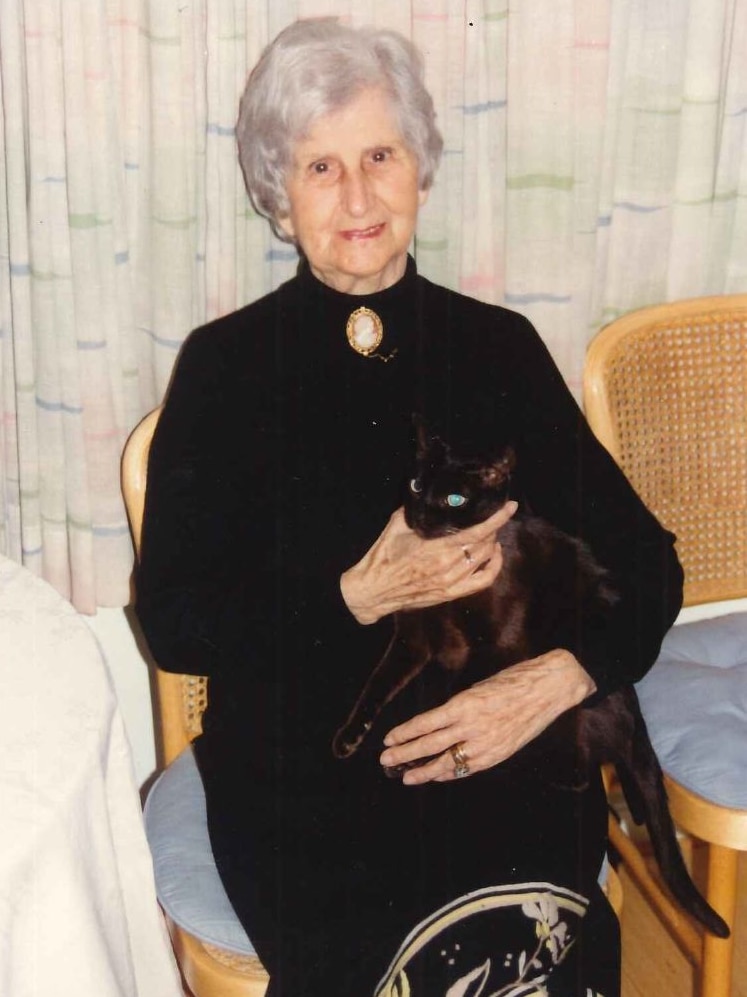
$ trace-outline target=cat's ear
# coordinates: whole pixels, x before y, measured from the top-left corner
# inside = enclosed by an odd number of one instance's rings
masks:
[[[512,447],[508,446],[502,453],[500,457],[483,469],[481,473],[481,479],[484,485],[490,487],[497,487],[504,483],[509,479],[516,464],[516,459],[515,452]]]
[[[443,462],[448,456],[449,451],[445,442],[439,436],[429,436],[426,429],[425,418],[419,413],[414,413],[412,417],[416,440],[416,460],[427,460],[433,462]]]
[[[515,469],[516,463],[516,455],[513,447],[509,445],[506,448],[502,456],[502,462],[508,473],[510,473]]]
[[[416,450],[418,458],[422,457],[427,447],[427,439],[425,427],[425,421],[421,413],[413,413],[412,419],[415,432],[416,446]]]
[[[426,439],[424,450],[430,463],[434,466],[439,466],[444,464],[448,461],[450,453],[449,447],[441,437],[437,436],[433,436]]]

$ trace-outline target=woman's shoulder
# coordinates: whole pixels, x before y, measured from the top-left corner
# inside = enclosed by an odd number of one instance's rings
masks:
[[[472,339],[478,345],[487,346],[491,343],[500,348],[511,347],[512,351],[535,353],[537,349],[544,353],[544,344],[539,334],[529,319],[521,313],[505,306],[482,301],[466,294],[435,283],[419,274],[428,320],[433,329],[449,332],[448,339],[454,342],[450,333],[458,330],[460,346],[463,350]]]
[[[293,293],[294,278],[273,291],[233,311],[210,320],[192,330],[185,339],[183,348],[199,352],[231,351],[237,349],[244,351],[261,350],[264,343],[272,341],[273,335],[282,324],[282,315],[290,305]]]
[[[193,329],[185,338],[179,350],[172,376],[172,389],[175,382],[185,390],[210,390],[222,395],[243,391],[244,385],[253,379],[253,393],[257,392],[257,371],[263,371],[267,381],[276,365],[278,333],[288,326],[286,320],[291,303],[285,284],[274,291],[234,311],[213,319]]]

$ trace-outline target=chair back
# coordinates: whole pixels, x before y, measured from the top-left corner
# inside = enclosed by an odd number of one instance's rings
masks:
[[[202,731],[201,718],[207,704],[207,677],[165,672],[156,667],[156,694],[159,725],[159,762],[165,767]],[[147,470],[151,442],[161,411],[160,406],[144,417],[131,433],[125,445],[121,465],[121,485],[136,554],[139,557],[147,481]]]
[[[685,571],[685,605],[747,596],[747,294],[692,299],[639,310],[610,323],[590,344],[584,374],[584,404],[592,429],[621,467],[636,490],[662,523],[677,535],[677,551]]]

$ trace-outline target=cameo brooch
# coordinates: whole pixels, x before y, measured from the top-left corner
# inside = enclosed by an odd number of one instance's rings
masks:
[[[351,313],[346,323],[346,333],[349,344],[357,353],[365,357],[372,357],[387,362],[396,355],[396,348],[389,354],[385,356],[377,352],[382,342],[384,333],[382,321],[377,313],[367,307],[360,307]]]

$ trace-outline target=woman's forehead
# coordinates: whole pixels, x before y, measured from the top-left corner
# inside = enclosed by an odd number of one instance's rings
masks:
[[[362,149],[375,147],[385,142],[389,144],[404,142],[399,121],[389,95],[380,88],[366,88],[354,96],[345,105],[316,117],[294,144],[294,151],[310,151],[311,147],[317,146],[320,153],[327,151],[334,145],[358,146]]]

